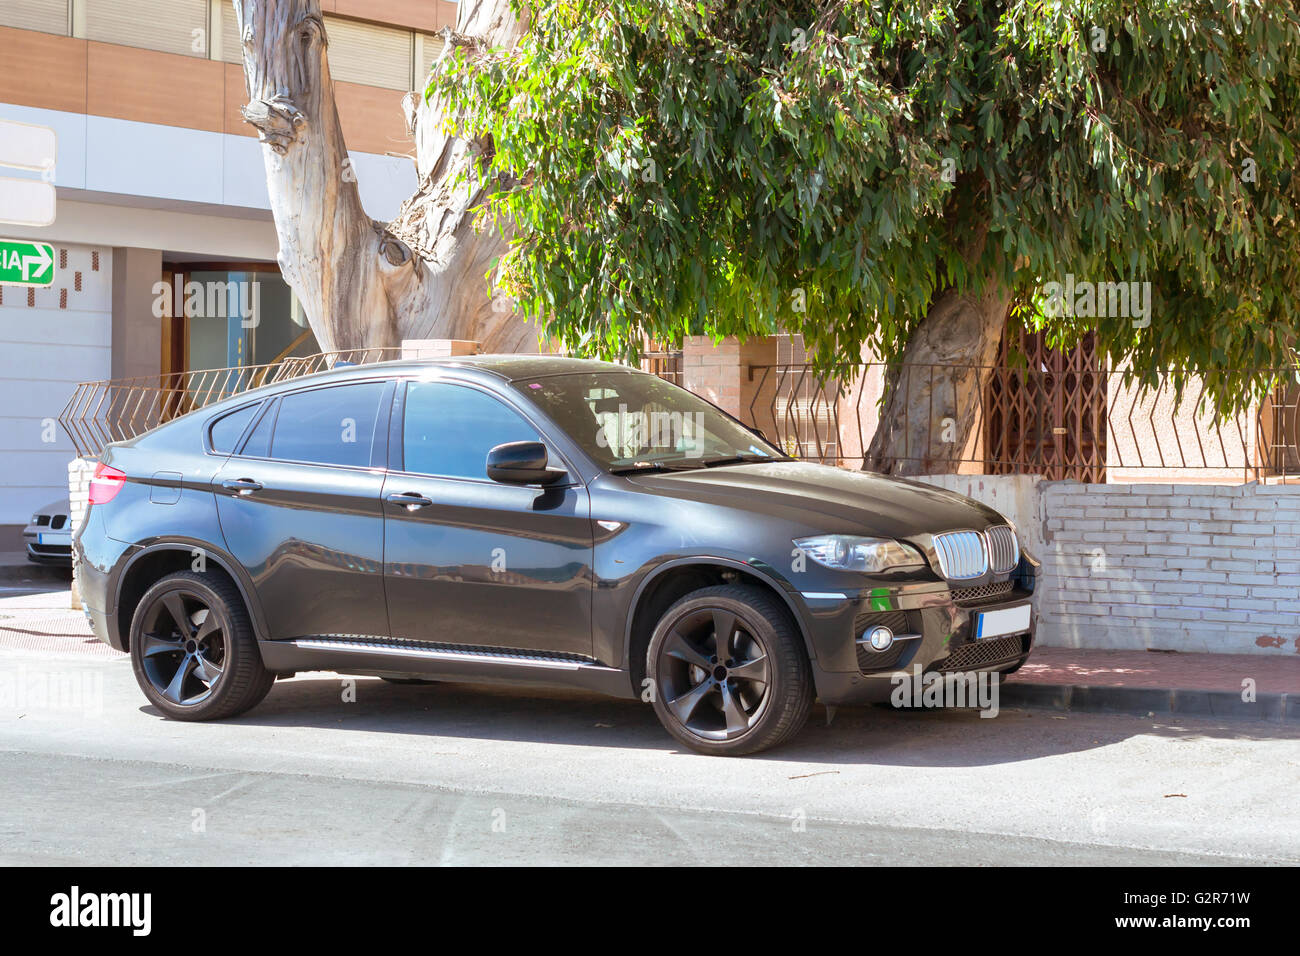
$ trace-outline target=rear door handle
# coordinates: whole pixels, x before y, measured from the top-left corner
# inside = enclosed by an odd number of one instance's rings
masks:
[[[416,492],[406,492],[389,494],[386,499],[388,502],[404,506],[409,511],[414,511],[420,508],[432,505],[433,501],[429,498]]]
[[[229,479],[222,482],[223,488],[237,492],[241,495],[247,495],[263,488],[262,483],[250,478]]]

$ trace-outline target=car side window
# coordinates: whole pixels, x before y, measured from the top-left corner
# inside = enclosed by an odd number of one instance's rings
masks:
[[[260,407],[260,403],[253,403],[223,416],[215,421],[210,427],[209,436],[210,444],[213,451],[220,454],[230,454],[249,423]]]
[[[486,480],[486,458],[490,449],[499,444],[521,441],[541,441],[541,436],[523,417],[499,399],[473,388],[449,383],[411,382],[407,387],[403,428],[404,471],[411,473]]]
[[[270,448],[270,457],[281,460],[364,467],[371,463],[372,445],[385,389],[384,382],[369,382],[315,389],[285,395],[281,399]]]

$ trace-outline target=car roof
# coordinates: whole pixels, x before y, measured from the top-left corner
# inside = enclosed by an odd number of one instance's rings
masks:
[[[553,355],[521,354],[482,354],[433,359],[398,360],[380,363],[376,366],[401,370],[440,367],[459,367],[482,370],[512,381],[543,376],[581,372],[616,371],[637,371],[627,366],[596,360]]]
[[[377,377],[418,373],[423,370],[452,369],[485,373],[509,382],[558,375],[586,372],[618,372],[646,374],[628,366],[596,360],[550,355],[510,354],[486,354],[440,358],[408,359],[342,366],[274,383],[267,391],[282,392],[308,384],[357,377]]]
[[[347,381],[355,378],[368,379],[418,374],[423,370],[443,368],[470,373],[471,377],[491,377],[508,382],[584,372],[650,374],[628,366],[596,360],[551,355],[521,354],[487,354],[441,358],[409,359],[341,366],[305,375],[288,378],[236,393],[171,421],[176,423],[193,415],[217,417],[242,404],[259,401],[306,387]]]

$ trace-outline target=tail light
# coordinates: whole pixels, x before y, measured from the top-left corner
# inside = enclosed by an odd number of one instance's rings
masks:
[[[105,504],[111,501],[125,485],[126,473],[98,462],[89,484],[89,502],[93,505]]]

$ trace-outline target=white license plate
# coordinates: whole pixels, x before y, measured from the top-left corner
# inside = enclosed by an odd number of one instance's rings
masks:
[[[1031,607],[1028,603],[1018,606],[977,613],[975,617],[975,639],[984,639],[1026,632],[1029,628],[1031,619]]]
[[[71,537],[70,533],[39,533],[37,537],[38,544],[50,544],[54,545],[61,544],[70,544]]]

